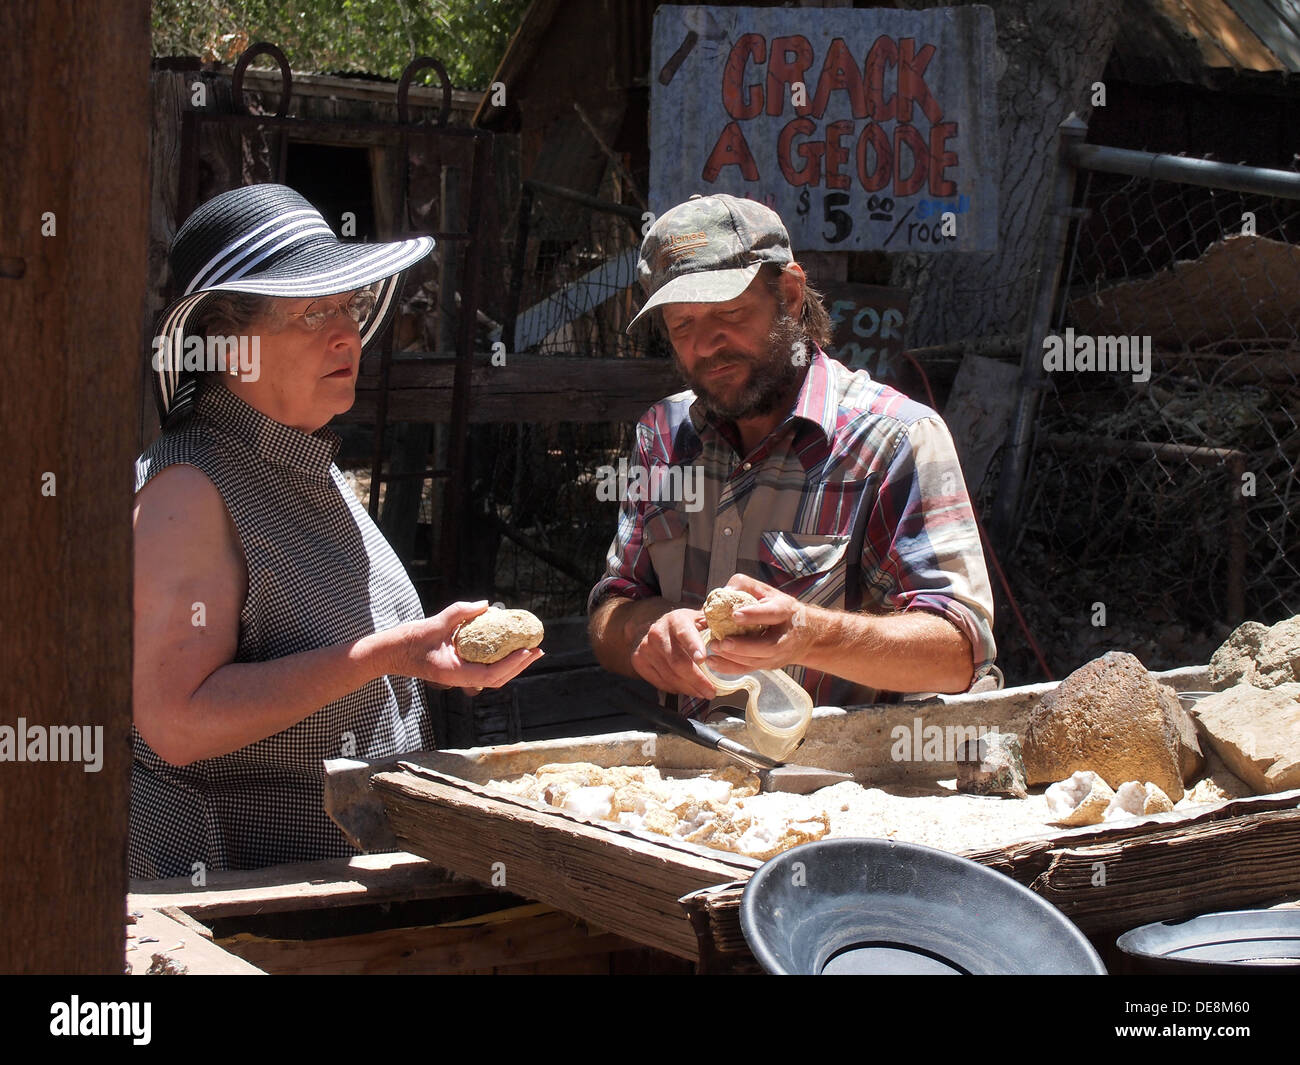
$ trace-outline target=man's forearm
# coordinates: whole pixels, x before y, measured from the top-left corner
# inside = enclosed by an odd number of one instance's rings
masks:
[[[924,611],[884,615],[857,614],[806,605],[809,646],[798,663],[878,690],[905,692],[925,691],[964,692],[972,682],[974,667],[971,645],[965,635],[943,617]],[[589,626],[589,637],[597,660],[607,670],[634,677],[639,675],[632,665],[631,655],[653,623],[676,606],[662,597],[638,600],[611,597],[594,610]]]
[[[966,691],[973,679],[974,665],[971,646],[966,636],[945,618],[922,610],[884,615],[852,613],[807,606],[807,622],[810,632],[810,645],[800,664],[876,689],[897,692],[935,692],[950,693]]]
[[[589,639],[598,663],[607,670],[631,677],[639,676],[631,661],[632,653],[654,621],[675,608],[671,602],[661,597],[633,600],[615,596],[607,599],[595,609],[589,623]]]

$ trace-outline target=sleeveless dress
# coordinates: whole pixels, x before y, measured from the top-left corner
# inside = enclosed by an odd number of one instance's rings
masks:
[[[327,428],[308,434],[278,423],[246,404],[221,384],[211,381],[200,391],[192,417],[157,440],[136,462],[135,492],[170,465],[189,464],[201,470],[217,488],[237,530],[248,574],[247,594],[240,612],[236,662],[260,662],[348,641],[424,617],[420,601],[400,561],[334,465],[340,439]],[[151,879],[205,872],[353,855],[357,852],[323,810],[323,759],[342,756],[369,758],[434,746],[425,682],[409,677],[381,676],[284,730],[231,753],[179,767],[161,760],[133,727],[129,864],[131,877]]]

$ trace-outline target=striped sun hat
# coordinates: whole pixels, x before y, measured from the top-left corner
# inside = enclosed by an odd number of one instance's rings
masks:
[[[163,428],[177,423],[191,411],[199,377],[178,365],[180,359],[161,357],[160,352],[182,353],[187,326],[213,293],[226,292],[286,298],[302,298],[343,293],[377,283],[375,311],[360,330],[363,354],[371,342],[381,336],[395,309],[405,270],[430,253],[435,244],[430,236],[389,243],[345,243],[339,240],[320,214],[300,193],[279,184],[259,184],[224,192],[198,207],[175,234],[169,253],[172,278],[184,293],[163,312],[152,350],[156,399]]]

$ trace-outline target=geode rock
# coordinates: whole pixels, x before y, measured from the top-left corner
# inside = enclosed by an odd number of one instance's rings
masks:
[[[743,590],[723,587],[709,591],[703,605],[703,610],[712,637],[717,641],[732,635],[744,636],[757,634],[763,631],[764,626],[758,625],[744,626],[734,621],[731,616],[734,609],[755,604],[758,599]]]
[[[964,741],[956,751],[957,778],[956,784],[958,792],[974,794],[1004,795],[1019,798],[1027,797],[1025,771],[1021,746],[1018,735],[1011,733],[990,732],[977,739]]]
[[[1090,771],[1078,771],[1063,780],[1050,785],[1044,792],[1049,822],[1074,827],[1100,823],[1114,796],[1113,790],[1097,773]]]
[[[497,662],[517,650],[538,647],[544,635],[544,628],[540,620],[529,611],[490,608],[482,614],[461,625],[453,639],[457,653],[464,661],[488,664]]]
[[[1172,690],[1156,682],[1133,655],[1111,651],[1074,671],[1032,711],[1022,747],[1028,785],[1062,780],[1077,772],[1092,770],[1113,789],[1130,780],[1152,781],[1175,802],[1183,796],[1183,710]]]
[[[1155,784],[1129,781],[1119,787],[1103,814],[1102,821],[1142,816],[1173,811],[1173,805],[1168,796]]]
[[[1195,718],[1185,709],[1175,690],[1167,685],[1159,685],[1177,707],[1179,712],[1174,715],[1179,735],[1179,760],[1181,780],[1185,783],[1191,782],[1201,775],[1206,766],[1206,761],[1201,743]]]
[[[1269,627],[1254,621],[1245,622],[1232,632],[1225,643],[1217,649],[1210,661],[1210,678],[1214,689],[1220,690],[1241,682],[1265,689],[1300,681],[1300,614]]]

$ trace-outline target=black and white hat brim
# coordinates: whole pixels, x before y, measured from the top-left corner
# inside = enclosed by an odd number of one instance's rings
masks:
[[[350,244],[339,241],[317,212],[306,210],[283,213],[250,232],[240,233],[194,272],[186,293],[164,311],[154,342],[155,397],[164,429],[189,414],[197,389],[197,375],[182,368],[187,327],[214,293],[241,293],[280,298],[303,298],[331,295],[376,285],[376,308],[361,330],[362,353],[381,335],[395,312],[405,271],[434,250],[433,238],[423,237],[383,244]]]

